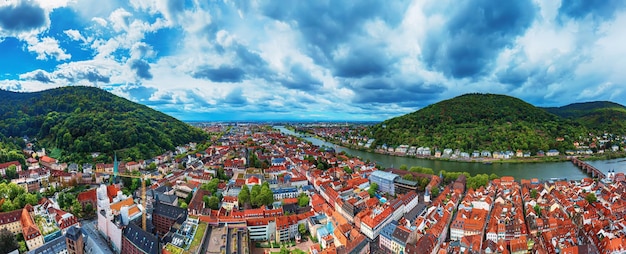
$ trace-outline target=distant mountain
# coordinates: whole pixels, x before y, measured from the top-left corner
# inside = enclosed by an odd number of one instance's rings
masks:
[[[45,147],[62,149],[63,158],[69,160],[82,160],[93,152],[100,152],[111,155],[115,150],[121,159],[129,158],[135,160],[148,158],[174,148],[177,145],[195,141],[203,141],[207,135],[201,130],[184,123],[174,118],[143,105],[138,104],[112,94],[99,88],[72,86],[31,93],[19,93],[0,90],[0,96],[3,102],[0,106],[0,133],[7,137],[19,137],[26,136],[37,138],[39,143]]]
[[[370,133],[376,140],[374,146],[386,144],[394,146],[402,144],[428,147],[442,149],[446,148],[461,149],[467,151],[486,149],[492,151],[516,150],[533,151],[553,149],[565,150],[574,148],[569,137],[576,137],[587,134],[587,128],[573,121],[565,119],[513,97],[493,94],[467,94],[433,104],[409,114],[387,120],[370,128]],[[559,137],[564,137],[565,141],[556,141]]]
[[[575,103],[560,107],[543,108],[547,111],[553,114],[576,121],[578,121],[590,129],[602,132],[621,134],[626,130],[626,107],[620,104],[606,101],[599,101],[595,102]]]

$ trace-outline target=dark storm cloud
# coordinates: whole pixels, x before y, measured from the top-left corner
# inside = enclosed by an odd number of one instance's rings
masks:
[[[411,107],[427,105],[440,94],[446,91],[446,87],[440,84],[433,84],[422,82],[414,82],[410,83],[399,79],[385,79],[381,78],[367,81],[356,81],[347,86],[355,92],[355,96],[352,102],[359,104],[383,104],[394,103],[403,106]]]
[[[245,72],[241,68],[225,66],[221,66],[217,68],[206,66],[202,66],[192,75],[194,78],[201,79],[208,79],[215,82],[241,82],[245,77]]]
[[[526,55],[522,54],[517,54],[511,62],[502,70],[494,74],[500,83],[510,85],[514,88],[528,89],[529,88],[537,90],[545,89],[548,85],[556,83],[573,82],[576,70],[580,64],[590,61],[591,57],[584,53],[579,51],[568,54],[556,55],[548,62],[543,63],[527,64],[529,61]],[[560,66],[555,69],[554,66]]]
[[[595,19],[599,19],[601,20],[608,19],[612,19],[616,11],[623,9],[626,5],[626,1],[620,0],[563,0],[559,9],[559,15],[564,15],[574,19],[582,19],[590,15]]]
[[[512,85],[516,87],[518,87],[522,85],[528,80],[529,74],[527,70],[514,68],[509,68],[505,70],[497,73],[496,72],[496,77],[497,77],[500,83]]]
[[[38,81],[44,83],[53,83],[55,82],[51,80],[48,74],[47,74],[42,71],[39,71],[35,73],[31,76],[27,79]]]
[[[0,27],[4,29],[19,32],[32,30],[44,26],[46,23],[46,15],[44,10],[40,7],[36,5],[31,5],[31,1],[20,1],[16,6],[11,5],[0,7]]]
[[[307,70],[300,64],[292,64],[290,68],[290,72],[288,73],[289,77],[280,79],[278,80],[284,87],[292,89],[297,89],[308,92],[317,90],[323,85],[321,81],[311,75],[311,73]]]
[[[234,89],[224,98],[223,102],[231,105],[232,106],[242,106],[247,104],[247,100],[242,94],[242,90],[239,88],[235,89]]]
[[[268,1],[261,4],[262,11],[267,16],[274,19],[297,25],[299,31],[305,39],[309,55],[319,63],[323,63],[332,58],[331,54],[340,44],[349,42],[355,39],[353,35],[363,33],[363,23],[377,18],[394,27],[403,18],[400,14],[407,5],[406,1],[385,1],[366,0],[362,1]]]
[[[240,44],[235,45],[235,50],[237,58],[240,64],[247,66],[260,66],[267,65],[266,61],[257,53],[249,50],[249,49],[244,46]]]
[[[131,95],[130,96],[143,103],[143,102],[148,100],[154,93],[158,91],[158,89],[150,87],[143,86],[139,84],[135,84],[136,85],[134,85],[127,86],[119,88],[124,92],[125,92]]]
[[[153,78],[153,76],[150,72],[150,66],[146,61],[140,60],[132,60],[131,65],[131,69],[135,70],[137,76],[143,79],[149,80]]]
[[[215,82],[240,82],[247,78],[252,78],[257,77],[266,78],[272,75],[267,62],[257,53],[240,44],[237,44],[232,47],[226,48],[222,48],[220,55],[233,54],[232,62],[239,67],[224,66],[214,67],[205,65],[200,67],[191,75],[195,78],[200,79],[208,79]]]
[[[502,49],[514,43],[516,37],[522,35],[531,24],[535,16],[536,8],[530,0],[510,1],[501,2],[499,1],[479,0],[470,2],[461,2],[459,7],[454,11],[451,19],[447,21],[443,31],[435,31],[429,34],[424,46],[423,57],[429,67],[442,72],[448,76],[459,78],[470,77],[481,74],[489,67]]]
[[[91,82],[98,82],[109,83],[110,81],[110,77],[105,76],[101,74],[96,71],[89,71],[79,74],[79,79],[86,79],[90,81]]]
[[[351,49],[345,58],[334,58],[334,70],[333,74],[340,77],[349,77],[358,78],[369,75],[378,76],[383,74],[388,71],[388,68],[392,68],[390,64],[392,60],[382,51],[387,50],[380,46],[376,47],[374,46],[370,47],[365,45],[362,45],[355,49]]]
[[[70,82],[76,82],[80,80],[85,80],[85,79],[91,82],[97,82],[110,83],[110,77],[106,75],[100,73],[98,70],[94,69],[87,69],[85,70],[78,71],[75,73],[60,73],[56,74],[56,77],[59,78],[68,80]]]

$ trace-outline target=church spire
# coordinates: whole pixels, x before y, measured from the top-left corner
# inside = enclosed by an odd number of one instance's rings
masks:
[[[119,172],[118,166],[119,164],[117,159],[116,152],[114,152],[114,156],[113,169],[113,182],[116,183],[117,181],[117,176]]]

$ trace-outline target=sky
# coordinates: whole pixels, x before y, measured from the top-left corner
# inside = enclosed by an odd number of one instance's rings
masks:
[[[27,92],[74,85],[95,86],[186,121],[221,120],[311,120],[378,121],[412,112],[431,104],[467,93],[495,93],[513,96],[537,106],[562,106],[570,103],[603,100],[626,104],[626,32],[626,0],[527,0],[505,1],[479,0],[353,1],[175,0],[0,0],[0,89]]]

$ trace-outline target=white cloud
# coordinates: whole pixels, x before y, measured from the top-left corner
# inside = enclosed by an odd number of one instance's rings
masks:
[[[66,53],[65,50],[61,49],[57,40],[51,37],[45,37],[40,39],[31,37],[26,40],[28,43],[28,50],[37,54],[37,59],[41,60],[54,59],[58,61],[62,61],[70,59],[71,55]]]
[[[72,29],[68,29],[70,30],[65,30],[64,33],[71,39],[75,41],[79,41],[86,42],[86,40],[80,33],[80,31]]]

